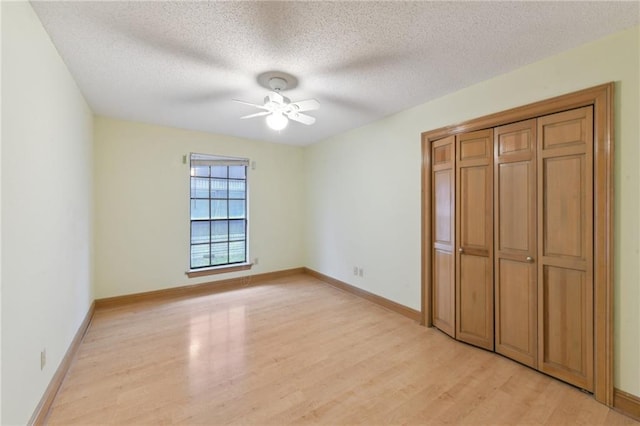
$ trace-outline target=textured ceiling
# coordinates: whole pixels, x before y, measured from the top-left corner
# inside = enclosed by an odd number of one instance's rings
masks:
[[[31,2],[94,112],[100,115],[242,137],[291,144],[306,145],[362,125],[639,23],[639,2],[211,2],[52,2]],[[241,121],[238,117],[258,111],[231,101],[235,98],[260,104],[267,92],[257,81],[257,75],[273,69],[293,74],[298,80],[297,88],[283,93],[294,101],[314,97],[321,102],[321,110],[309,112],[318,119],[312,127],[292,122],[281,134],[268,129],[262,118]]]

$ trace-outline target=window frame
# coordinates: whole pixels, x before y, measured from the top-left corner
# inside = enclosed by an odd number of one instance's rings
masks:
[[[189,156],[189,229],[188,268],[186,275],[190,278],[227,272],[246,270],[251,268],[249,248],[249,159],[238,157],[229,157],[217,155],[195,153],[191,152]],[[209,258],[206,265],[198,266],[193,266],[193,246],[208,245]],[[194,238],[193,233],[194,223],[207,223],[209,226],[207,242],[194,244]],[[215,242],[226,243],[227,254],[225,263],[213,264],[213,246]],[[231,246],[232,242],[244,242],[244,260],[231,263]],[[226,241],[214,241],[213,222],[226,222],[227,226]],[[244,221],[244,239],[231,238],[230,229],[233,220]],[[193,218],[194,204],[196,200],[207,202],[208,218]],[[197,196],[194,190],[194,178],[207,179],[207,197]],[[244,200],[244,217],[231,217],[230,208],[230,201],[237,201]],[[226,201],[226,217],[213,217],[212,202],[222,200]],[[244,182],[244,189],[243,198],[231,197],[230,182]],[[212,184],[214,180],[225,180],[226,193],[225,198],[213,193]],[[232,177],[230,171],[232,166],[244,166],[244,178]],[[226,167],[226,176],[215,176],[212,168],[219,166]],[[208,176],[200,176],[195,171],[195,167],[208,167]]]

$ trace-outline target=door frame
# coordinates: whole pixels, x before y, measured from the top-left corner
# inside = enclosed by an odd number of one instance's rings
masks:
[[[594,118],[594,255],[594,396],[596,400],[609,406],[613,406],[614,385],[613,380],[613,252],[614,218],[613,214],[614,202],[614,123],[613,112],[615,83],[611,82],[586,89],[470,120],[454,125],[423,132],[421,136],[422,150],[422,217],[421,306],[421,324],[432,327],[431,298],[432,255],[431,214],[431,143],[445,137],[462,133],[490,128],[577,108],[593,105]]]

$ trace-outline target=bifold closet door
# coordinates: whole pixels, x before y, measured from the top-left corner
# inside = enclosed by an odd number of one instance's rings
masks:
[[[538,368],[542,371],[592,392],[594,379],[593,312],[593,110],[590,106],[538,118],[537,132],[538,140],[537,152],[538,206]]]
[[[454,162],[455,136],[450,137],[434,142],[431,149],[432,176],[431,207],[432,205],[431,222],[433,239],[432,266],[432,299],[433,325],[449,335],[455,338],[455,277],[454,260],[455,200],[455,171]]]
[[[535,261],[537,256],[536,207],[536,119],[495,128],[495,163],[494,167],[495,227],[495,351],[531,367],[537,368],[537,269]]]
[[[457,250],[456,255],[456,339],[491,350],[494,348],[493,273],[493,129],[456,135],[456,229],[455,233]]]

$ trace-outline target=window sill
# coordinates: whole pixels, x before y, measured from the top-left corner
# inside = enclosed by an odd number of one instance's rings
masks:
[[[251,269],[252,265],[251,263],[245,263],[241,264],[227,265],[216,267],[199,269],[195,270],[190,270],[184,273],[190,278],[193,278],[212,275],[247,270]]]

